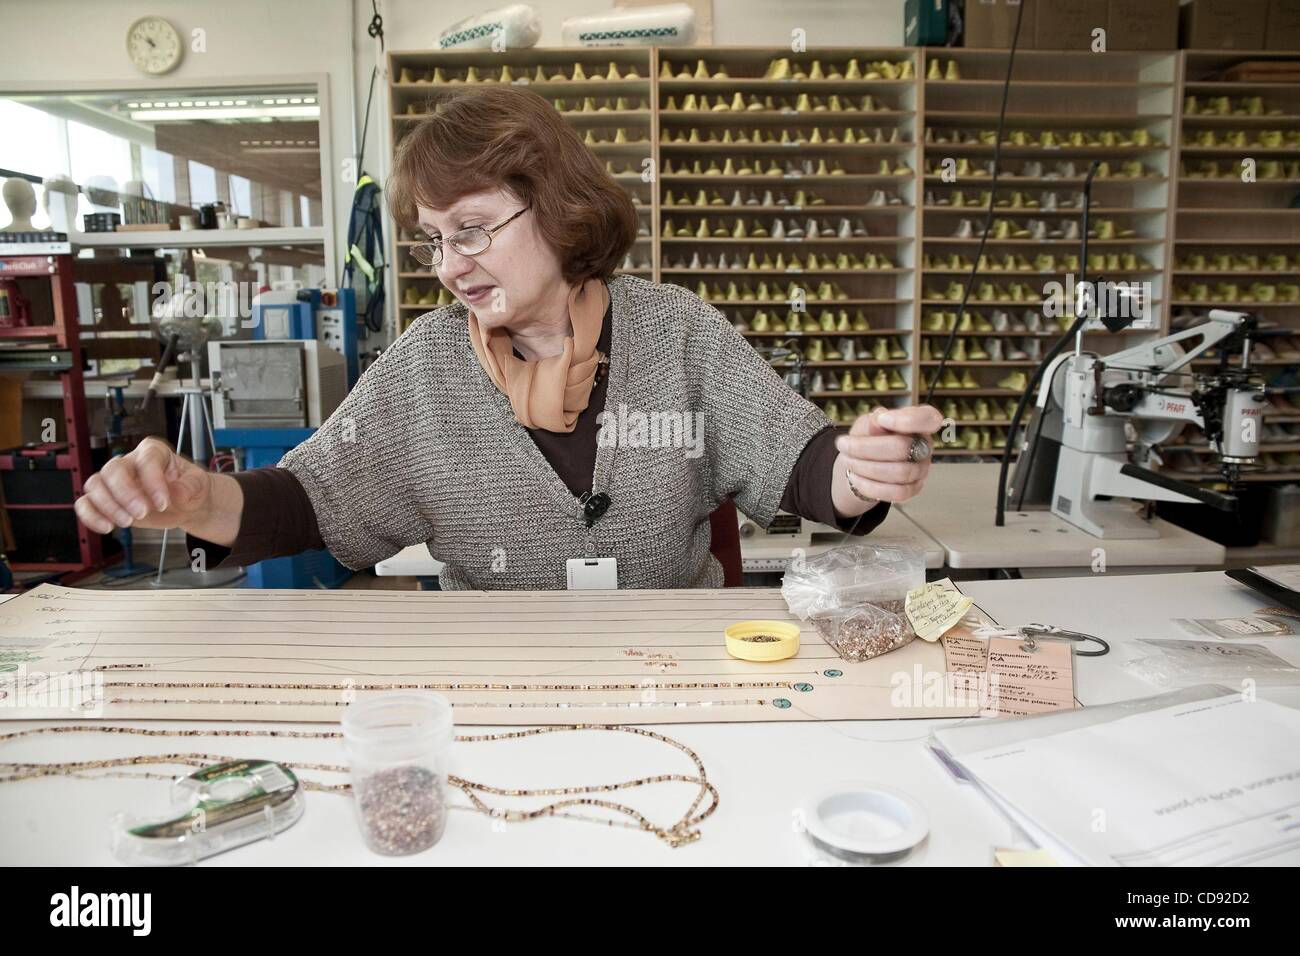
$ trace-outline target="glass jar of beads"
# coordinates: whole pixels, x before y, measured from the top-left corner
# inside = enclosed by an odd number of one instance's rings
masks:
[[[447,811],[446,788],[447,768],[453,736],[452,706],[444,696],[429,692],[380,693],[349,705],[342,719],[342,732],[350,765],[354,802],[363,837],[370,850],[383,855],[407,855],[424,851],[438,842],[445,829]]]

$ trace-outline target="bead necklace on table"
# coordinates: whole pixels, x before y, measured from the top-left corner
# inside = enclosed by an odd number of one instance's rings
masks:
[[[673,848],[699,840],[698,825],[715,811],[720,798],[696,752],[678,741],[643,728],[617,725],[576,724],[535,728],[491,734],[455,736],[457,742],[481,742],[523,738],[551,733],[590,730],[629,733],[661,741],[688,755],[699,775],[661,774],[622,782],[575,787],[520,789],[493,787],[448,774],[448,783],[464,792],[475,811],[508,821],[526,821],[549,815],[649,831]],[[0,784],[56,775],[80,779],[123,778],[175,779],[165,774],[116,770],[112,768],[147,765],[206,766],[230,761],[232,757],[199,753],[175,753],[59,763],[0,763]],[[635,788],[665,782],[694,783],[700,790],[681,818],[667,827],[657,826],[634,808],[615,802],[582,795]],[[28,736],[62,733],[101,733],[146,736],[279,737],[299,739],[340,739],[338,731],[216,730],[149,729],[107,725],[58,725],[0,734],[0,743]],[[534,810],[505,810],[487,805],[478,793],[507,797],[570,796]],[[293,771],[309,770],[343,774],[350,770],[347,766],[313,763],[285,762]],[[566,811],[573,806],[597,807],[626,816],[628,821],[604,819]],[[349,783],[331,784],[302,780],[305,790],[346,794],[352,790]],[[709,806],[699,809],[707,796]],[[101,770],[113,771],[108,773],[87,773]]]
[[[106,681],[104,686],[106,690],[143,689],[327,690],[350,691],[410,689],[442,691],[622,691],[717,689],[796,689],[792,680],[766,680],[662,681],[647,679],[634,683],[396,682],[390,683],[359,682],[337,683],[315,682],[159,681]],[[454,706],[464,708],[574,708],[621,708],[636,709],[732,706],[767,706],[772,702],[759,697],[733,700],[673,701],[590,701],[576,702],[530,701],[516,702],[456,701]],[[346,702],[341,699],[283,699],[128,697],[117,696],[105,701],[110,705],[163,705],[343,707]],[[88,707],[99,702],[87,702]]]

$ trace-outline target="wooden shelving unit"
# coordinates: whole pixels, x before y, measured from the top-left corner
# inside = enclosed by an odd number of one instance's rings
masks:
[[[986,413],[1020,394],[1036,361],[1070,322],[1044,319],[1044,301],[1051,297],[1050,281],[1064,288],[1080,278],[1079,251],[1083,178],[1094,158],[1105,162],[1094,183],[1087,276],[1145,284],[1156,311],[1162,296],[1168,239],[1169,165],[1177,76],[1178,54],[1106,54],[1018,51],[1008,103],[992,222],[964,325],[932,401],[961,427],[996,429]],[[935,375],[987,218],[1006,50],[928,48],[923,51],[921,257],[918,288],[922,396]],[[1086,335],[1087,348],[1105,352],[1133,343],[1132,336]],[[1000,455],[1005,425],[996,433],[990,455]],[[1160,328],[1158,312],[1149,327],[1134,334],[1154,335]]]
[[[524,87],[545,96],[578,131],[637,205],[641,233],[621,272],[656,279],[655,253],[658,243],[653,166],[656,162],[657,117],[652,105],[654,51],[648,48],[626,48],[565,50],[545,49],[496,52],[490,50],[390,52],[389,57],[389,113],[393,147],[422,118],[432,114],[440,98],[472,84],[506,84]],[[390,250],[390,260],[396,264],[397,318],[395,332],[400,333],[420,314],[454,301],[430,271],[412,260],[406,251],[418,238],[401,231]]]
[[[821,48],[798,55],[777,47],[701,47],[390,53],[389,104],[394,143],[447,92],[469,80],[521,84],[548,96],[609,164],[640,206],[644,229],[627,272],[687,287],[716,306],[760,349],[795,348],[803,355],[809,397],[842,422],[875,405],[922,401],[972,262],[984,218],[1006,51],[959,48]],[[1226,83],[1219,73],[1243,59],[1300,59],[1300,54],[1194,51],[1085,53],[1018,51],[1010,98],[992,232],[955,355],[933,399],[955,422],[954,441],[938,449],[944,459],[995,455],[1005,434],[1008,402],[1063,326],[1042,317],[1045,283],[1077,280],[1081,186],[1091,160],[1108,164],[1094,182],[1088,277],[1144,284],[1151,315],[1120,336],[1090,331],[1084,345],[1103,354],[1171,330],[1170,316],[1185,320],[1210,306],[1196,286],[1274,284],[1281,293],[1300,276],[1300,210],[1289,206],[1300,193],[1300,87],[1288,83]],[[400,325],[450,298],[433,276],[403,259],[412,236],[394,241]],[[1280,380],[1300,364],[1300,295],[1239,304],[1296,333],[1296,360],[1285,338],[1259,365]],[[1279,476],[1300,474],[1300,402],[1269,414],[1264,455]],[[1256,183],[1201,175],[1205,163],[1238,164],[1246,152],[1258,162]],[[1221,97],[1262,97],[1264,112],[1218,113],[1204,107]],[[1200,456],[1198,434],[1180,452]]]
[[[913,49],[819,48],[815,53],[792,55],[788,49],[706,47],[659,49],[657,105],[661,127],[660,277],[691,289],[715,305],[760,349],[782,347],[802,352],[806,394],[835,421],[846,422],[875,405],[907,404],[916,398],[916,369],[914,349],[918,51]],[[778,370],[792,363],[775,360]]]
[[[74,286],[74,258],[69,255],[19,255],[0,258],[0,276],[22,285],[24,295],[45,306],[36,308],[35,325],[0,328],[0,341],[13,351],[8,364],[12,370],[33,369],[37,365],[11,361],[22,356],[24,344],[32,346],[41,366],[57,373],[57,382],[51,381],[62,402],[62,421],[58,423],[55,440],[67,448],[59,457],[66,458],[69,496],[62,499],[54,489],[41,502],[0,502],[0,509],[11,511],[17,533],[18,515],[51,520],[24,522],[18,550],[29,557],[8,562],[12,570],[22,572],[66,573],[69,581],[103,567],[103,539],[75,518],[74,501],[83,494],[85,482],[92,473],[91,449],[83,369],[83,353],[77,318],[77,298]],[[49,560],[46,554],[57,554],[61,547],[67,551],[61,557],[77,556],[72,560]]]
[[[1213,307],[1257,311],[1268,328],[1257,342],[1252,359],[1268,382],[1280,386],[1297,384],[1296,368],[1300,363],[1300,84],[1225,81],[1222,72],[1245,60],[1300,61],[1300,54],[1187,51],[1183,54],[1174,251],[1170,262],[1171,314],[1176,325],[1196,323]],[[1248,481],[1300,480],[1300,416],[1287,399],[1274,398],[1264,418],[1259,470],[1245,476]],[[1218,481],[1205,438],[1198,429],[1187,428],[1168,449],[1166,466],[1181,478]]]

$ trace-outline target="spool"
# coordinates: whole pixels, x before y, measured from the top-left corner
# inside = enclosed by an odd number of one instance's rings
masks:
[[[896,789],[860,781],[847,781],[834,784],[814,795],[802,808],[806,836],[817,849],[837,859],[856,864],[885,864],[906,858],[928,836],[928,815],[915,799]]]

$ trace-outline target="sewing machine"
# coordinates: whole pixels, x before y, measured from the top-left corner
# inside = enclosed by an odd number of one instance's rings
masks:
[[[1248,313],[1212,310],[1206,323],[1103,357],[1078,351],[1060,355],[1047,368],[1012,481],[1011,500],[1018,509],[1035,502],[1048,504],[1053,514],[1100,538],[1155,538],[1159,534],[1124,501],[1101,500],[1111,498],[1203,503],[1224,510],[1235,510],[1236,497],[1164,475],[1152,467],[1162,464],[1160,445],[1175,438],[1188,423],[1201,428],[1219,461],[1224,479],[1231,490],[1258,455],[1265,396],[1262,384],[1253,376],[1249,363],[1250,339],[1258,322]],[[1191,362],[1218,348],[1218,366],[1204,371],[1193,370]]]

